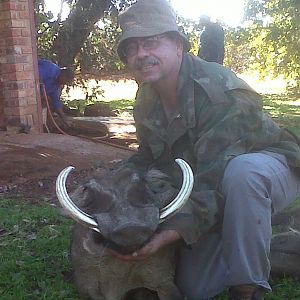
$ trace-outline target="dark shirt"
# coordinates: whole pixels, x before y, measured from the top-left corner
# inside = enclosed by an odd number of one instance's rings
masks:
[[[224,31],[222,27],[218,24],[216,23],[209,23],[202,32],[200,38],[200,50],[198,54],[199,57],[207,61],[212,62],[216,62],[220,64],[223,64],[224,56]]]
[[[48,99],[51,101],[51,106],[55,109],[59,109],[63,107],[63,103],[60,99],[61,93],[61,86],[59,83],[59,77],[61,73],[61,69],[57,65],[50,61],[45,59],[40,59],[38,62],[38,66],[40,79],[40,83],[44,84]],[[41,91],[41,94],[43,98],[43,91]]]

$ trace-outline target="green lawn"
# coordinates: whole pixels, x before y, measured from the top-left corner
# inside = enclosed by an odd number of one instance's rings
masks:
[[[55,300],[62,299],[67,300],[76,299],[76,294],[73,286],[68,281],[70,274],[70,265],[68,257],[70,238],[70,233],[72,222],[61,216],[56,208],[47,203],[39,202],[41,203],[31,204],[25,200],[23,201],[1,197],[0,203],[0,300],[20,300],[47,299]]]
[[[59,300],[77,300],[76,292],[70,280],[71,268],[69,260],[69,249],[72,221],[60,216],[58,209],[47,202],[43,201],[42,197],[33,203],[24,200],[0,197],[0,300],[32,300],[36,299]],[[264,97],[264,107],[282,126],[286,126],[296,133],[300,135],[300,124],[299,119],[300,113],[298,107],[300,99],[290,99],[285,96],[272,95]],[[290,300],[300,299],[300,285],[298,281],[290,278],[271,280],[273,293],[268,295],[265,299]],[[222,300],[229,299],[226,292],[215,299]],[[128,105],[122,101],[121,106]]]

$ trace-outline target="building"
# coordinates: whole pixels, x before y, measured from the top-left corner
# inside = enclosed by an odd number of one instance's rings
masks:
[[[7,130],[19,128],[21,124],[30,125],[33,132],[42,132],[42,118],[38,76],[37,59],[36,31],[34,17],[33,0],[0,0],[0,130]]]

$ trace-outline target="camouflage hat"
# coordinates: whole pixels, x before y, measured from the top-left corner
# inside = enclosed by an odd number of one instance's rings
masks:
[[[117,52],[122,60],[126,59],[123,54],[122,49],[125,40],[135,37],[148,37],[168,32],[176,32],[182,39],[184,43],[184,47],[187,52],[190,48],[190,44],[186,36],[180,32],[176,20],[176,15],[170,4],[165,0],[138,0],[137,2],[123,12],[119,13],[119,23],[122,30],[122,34],[118,45]]]

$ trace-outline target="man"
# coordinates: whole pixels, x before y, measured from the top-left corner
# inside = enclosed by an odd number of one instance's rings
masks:
[[[223,64],[225,48],[224,50],[224,31],[222,27],[217,23],[213,23],[208,16],[204,15],[200,17],[200,26],[205,28],[201,33],[200,38],[200,47],[199,51],[198,56],[203,59],[210,62],[215,62],[221,64]]]
[[[64,105],[60,98],[62,90],[64,85],[72,83],[74,79],[74,73],[72,69],[65,67],[61,68],[49,60],[43,59],[39,59],[38,62],[39,73],[41,88],[41,96],[43,101],[47,101],[45,99],[46,94],[49,102],[50,107],[55,111],[60,118],[64,127],[70,127],[70,123],[64,113],[63,110]]]
[[[132,255],[116,255],[122,259],[129,260],[137,260],[145,258],[167,244],[180,240],[182,244],[176,271],[176,283],[185,297],[190,300],[208,299],[229,288],[231,299],[255,300],[262,299],[264,292],[271,289],[268,281],[270,270],[269,257],[271,232],[271,215],[285,207],[294,200],[300,191],[300,152],[299,141],[292,133],[277,126],[270,117],[263,113],[259,95],[229,70],[218,64],[208,62],[187,53],[189,49],[189,43],[185,36],[178,31],[175,14],[166,0],[140,0],[118,16],[122,32],[117,51],[121,59],[125,62],[140,84],[136,99],[134,114],[139,142],[138,153],[132,156],[127,163],[140,168],[155,166],[171,176],[175,189],[181,184],[180,174],[174,164],[174,158],[181,158],[188,162],[193,169],[195,181],[193,191],[187,204],[174,216],[161,225],[158,232],[148,244]]]

